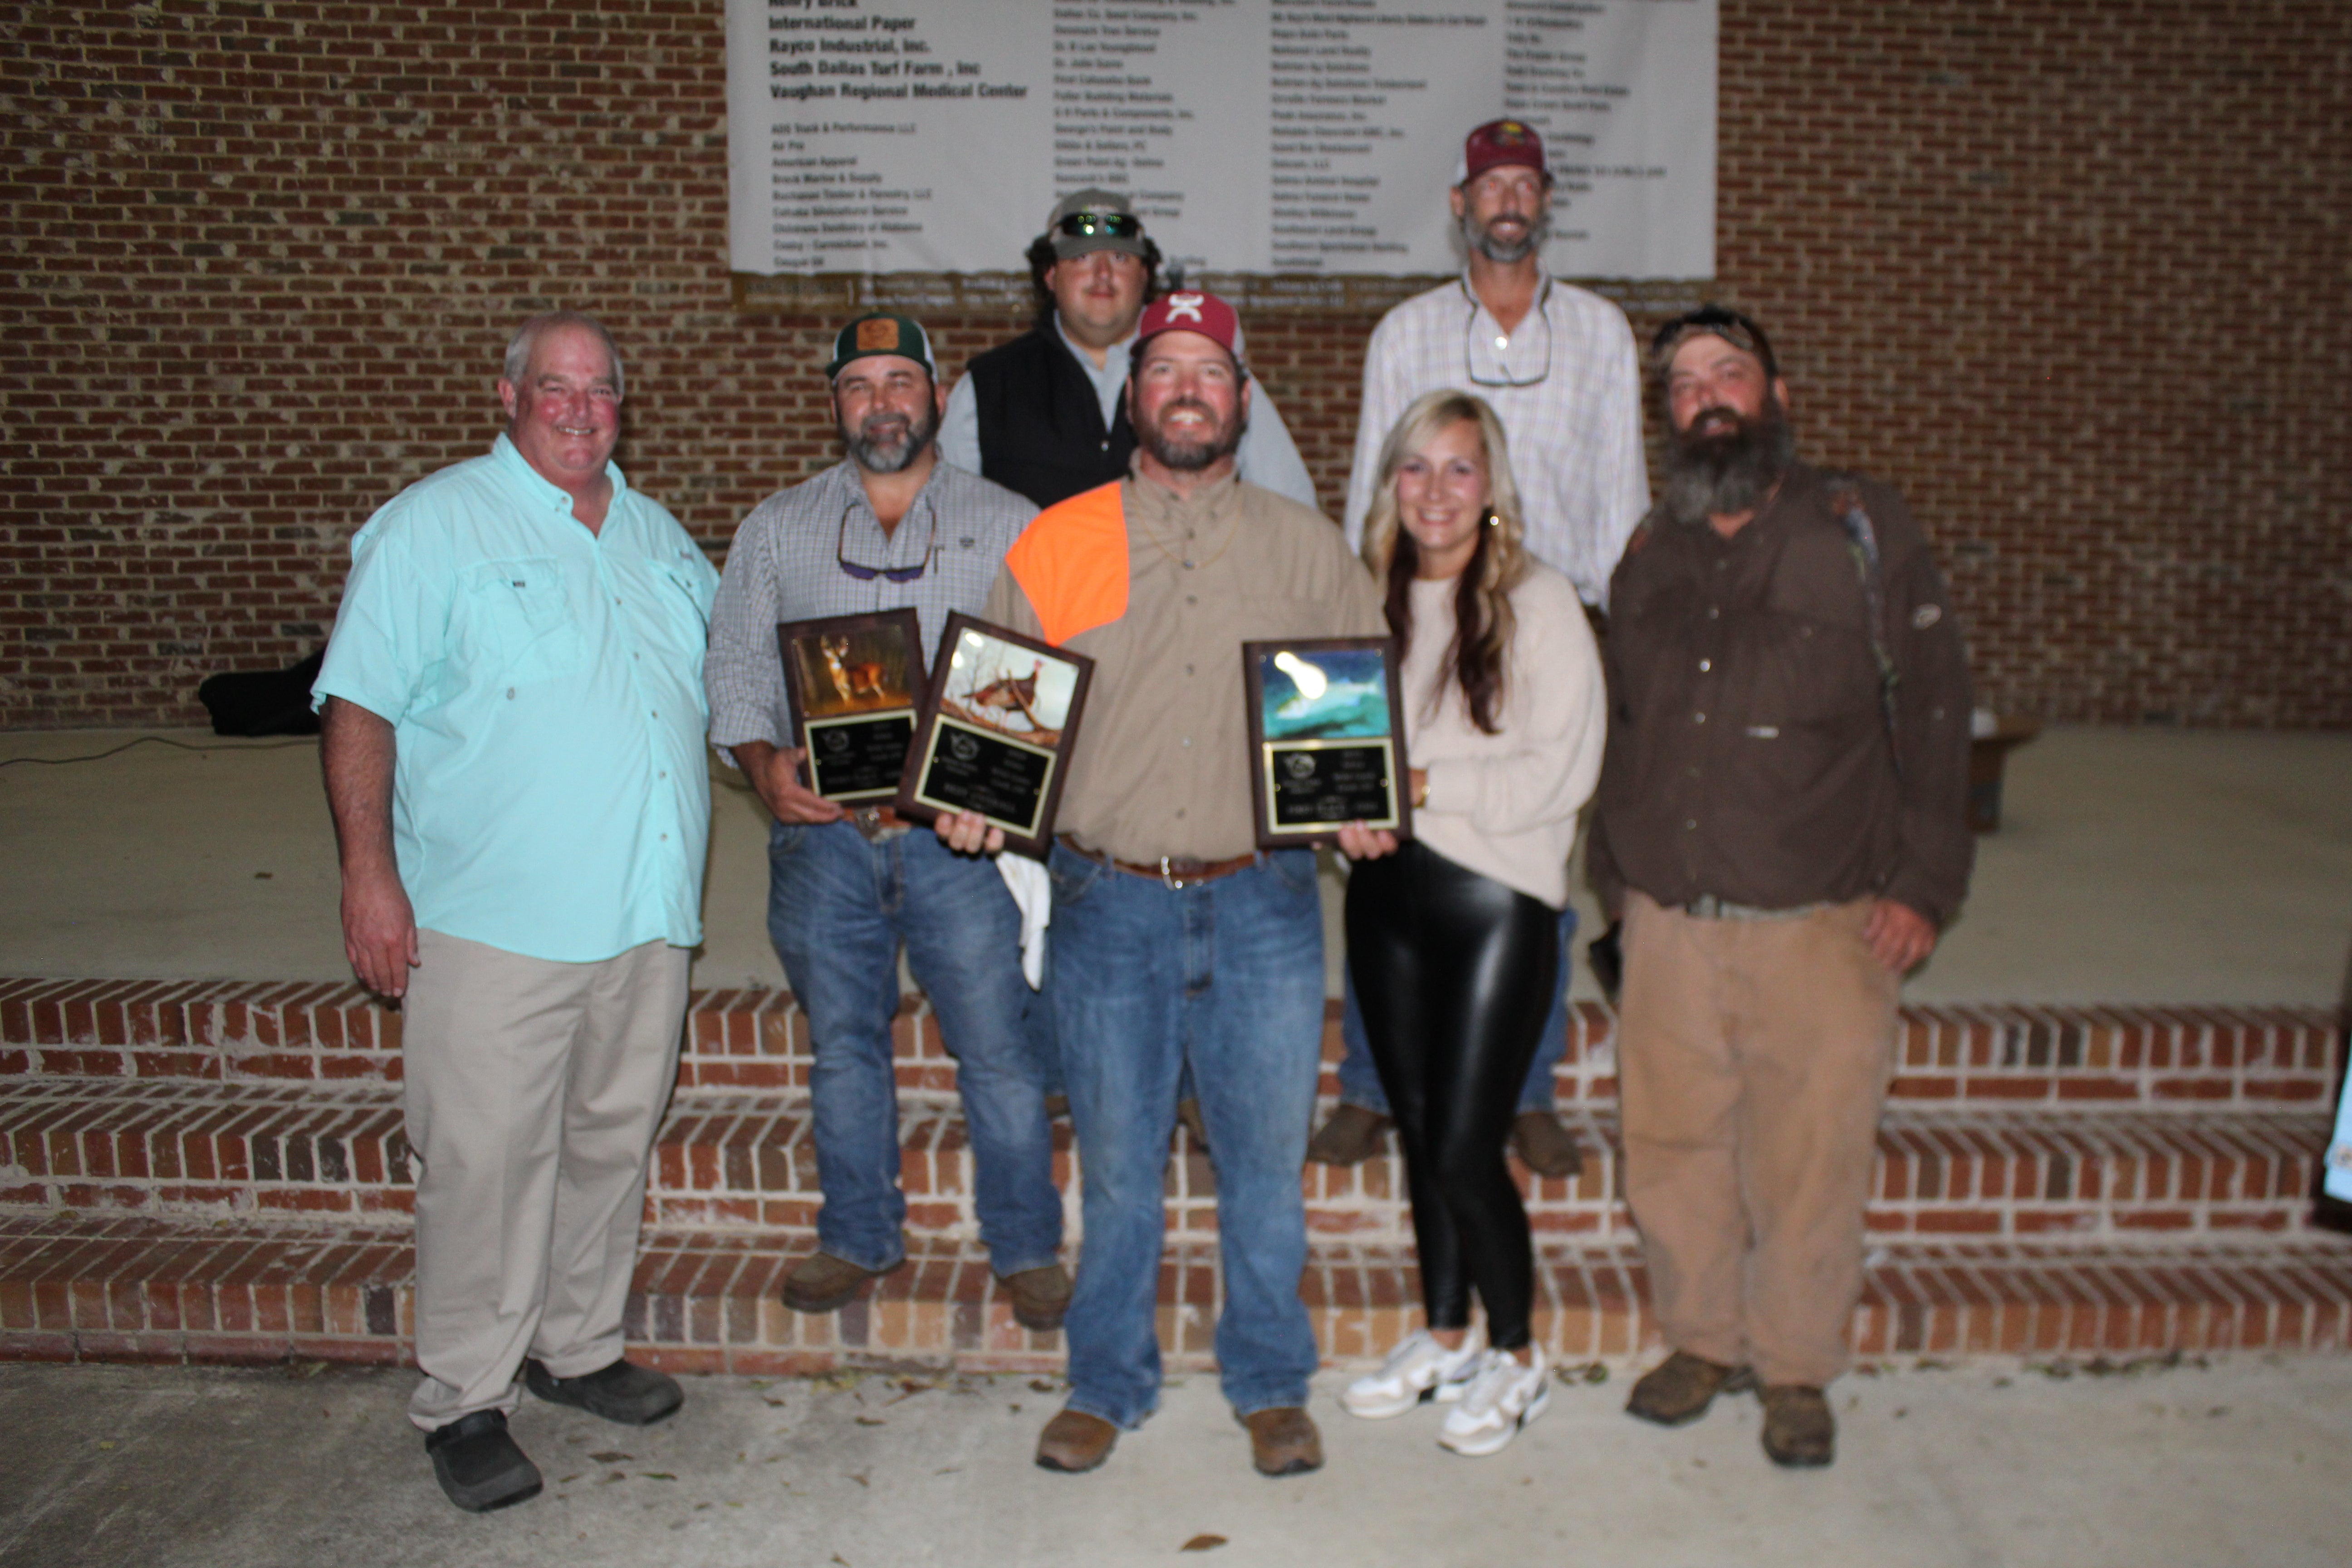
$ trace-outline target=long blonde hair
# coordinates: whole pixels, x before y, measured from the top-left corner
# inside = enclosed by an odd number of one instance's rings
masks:
[[[1506,680],[1506,655],[1517,626],[1508,595],[1528,574],[1518,498],[1509,467],[1507,438],[1498,417],[1483,399],[1460,390],[1446,389],[1425,394],[1410,405],[1386,437],[1381,452],[1378,481],[1363,532],[1361,555],[1385,590],[1388,620],[1402,647],[1410,648],[1412,637],[1411,586],[1418,567],[1418,547],[1402,525],[1394,479],[1402,463],[1443,430],[1462,421],[1476,425],[1487,465],[1490,522],[1479,528],[1477,549],[1460,576],[1454,601],[1454,635],[1444,661],[1448,675],[1459,684],[1469,716],[1481,731],[1495,733]]]

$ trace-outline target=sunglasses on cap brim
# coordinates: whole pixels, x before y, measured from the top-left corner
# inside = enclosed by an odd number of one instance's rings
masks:
[[[1143,226],[1140,219],[1129,214],[1076,213],[1064,217],[1055,225],[1056,232],[1065,237],[1081,238],[1136,239],[1141,237]]]

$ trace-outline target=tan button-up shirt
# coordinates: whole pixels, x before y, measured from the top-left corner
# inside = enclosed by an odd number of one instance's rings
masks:
[[[1121,481],[1129,563],[1128,610],[1118,620],[1076,635],[1066,646],[1097,661],[1056,819],[1057,831],[1115,858],[1145,864],[1171,856],[1214,861],[1248,854],[1255,847],[1242,644],[1254,639],[1387,635],[1384,611],[1369,573],[1348,549],[1339,530],[1320,514],[1228,475],[1186,499],[1138,476]],[[1009,569],[998,575],[985,618],[1026,635],[1042,636],[1042,623]]]

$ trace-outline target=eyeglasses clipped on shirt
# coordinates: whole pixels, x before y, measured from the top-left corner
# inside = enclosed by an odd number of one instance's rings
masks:
[[[870,582],[877,578],[901,584],[921,579],[939,549],[937,511],[932,510],[929,541],[920,560],[911,566],[880,567],[852,562],[845,556],[845,533],[847,519],[859,502],[856,497],[845,508],[837,531],[836,564],[843,573],[858,581]]]
[[[1549,375],[1552,349],[1552,329],[1546,308],[1550,284],[1546,279],[1543,291],[1521,322],[1517,337],[1523,338],[1531,326],[1539,324],[1543,334],[1541,357],[1531,374],[1517,374],[1498,357],[1514,339],[1507,337],[1496,341],[1495,363],[1500,373],[1482,374],[1479,367],[1477,320],[1482,303],[1473,296],[1465,330],[1465,376],[1473,384],[1489,386],[1528,386],[1542,383]]]

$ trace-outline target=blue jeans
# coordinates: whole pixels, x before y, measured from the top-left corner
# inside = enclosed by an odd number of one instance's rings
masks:
[[[1058,846],[1053,852],[1055,1016],[1083,1169],[1084,1244],[1067,1321],[1069,1407],[1132,1428],[1156,1408],[1161,1375],[1156,1310],[1164,1237],[1163,1186],[1182,1067],[1192,1063],[1215,1163],[1223,1300],[1214,1340],[1224,1394],[1237,1414],[1305,1404],[1318,1352],[1298,1288],[1307,1252],[1300,1178],[1315,1095],[1323,1003],[1320,907],[1311,851],[1276,851],[1247,869],[1182,889],[1099,866]]]
[[[1573,906],[1562,910],[1559,918],[1559,964],[1550,1008],[1530,1068],[1522,1087],[1516,1113],[1553,1109],[1555,1091],[1554,1070],[1564,1055],[1572,941],[1579,922]],[[1338,1069],[1340,1101],[1389,1116],[1391,1108],[1370,1052],[1352,977],[1349,973],[1344,984],[1343,1030],[1344,1055]]]
[[[1055,1261],[1063,1211],[1051,1174],[1051,1137],[1025,1010],[1034,1001],[1019,970],[1019,912],[992,861],[954,855],[924,828],[870,844],[847,822],[809,826],[778,823],[772,831],[769,932],[811,1031],[811,1093],[823,1205],[817,1231],[821,1250],[870,1270],[892,1268],[903,1258],[906,1201],[898,1184],[900,1159],[891,1023],[901,1005],[897,957],[903,940],[913,975],[928,995],[946,1047],[953,1057],[975,1163],[975,1209],[994,1271],[1002,1277]]]

